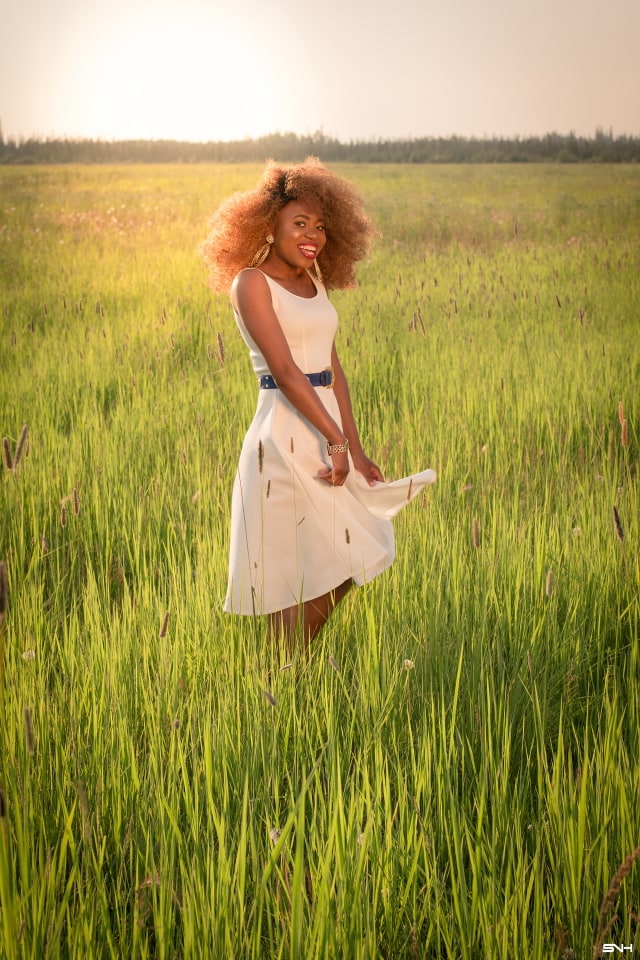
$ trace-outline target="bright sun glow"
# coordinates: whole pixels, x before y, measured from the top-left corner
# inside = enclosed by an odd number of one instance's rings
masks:
[[[189,140],[225,140],[259,135],[280,128],[276,108],[263,101],[257,104],[269,71],[265,47],[228,15],[205,9],[184,9],[180,14],[157,7],[146,13],[114,13],[107,22],[92,21],[93,43],[76,50],[83,61],[79,70],[77,59],[72,74],[85,77],[82,85],[74,84],[70,71],[68,93],[78,130],[94,129],[94,135],[106,138],[171,138]]]

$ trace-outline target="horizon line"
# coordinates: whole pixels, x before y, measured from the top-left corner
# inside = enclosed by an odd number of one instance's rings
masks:
[[[389,136],[381,135],[359,138],[345,139],[326,133],[321,129],[311,133],[302,134],[292,131],[277,130],[264,134],[228,138],[190,139],[167,136],[110,136],[75,134],[4,134],[0,122],[0,142],[38,142],[51,143],[58,142],[93,143],[170,143],[190,145],[231,144],[248,143],[280,138],[321,143],[332,143],[347,146],[351,144],[412,143],[423,141],[452,140],[464,140],[480,142],[503,141],[528,141],[556,137],[565,139],[592,140],[604,139],[611,140],[640,138],[640,133],[614,133],[612,125],[607,128],[597,125],[592,134],[581,134],[572,129],[567,132],[551,129],[544,133],[482,134],[456,133]]]

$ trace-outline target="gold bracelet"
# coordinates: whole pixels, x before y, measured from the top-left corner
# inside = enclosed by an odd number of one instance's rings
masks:
[[[327,442],[327,452],[330,457],[336,453],[347,452],[349,449],[349,442],[347,438],[343,443],[332,444],[329,442]]]

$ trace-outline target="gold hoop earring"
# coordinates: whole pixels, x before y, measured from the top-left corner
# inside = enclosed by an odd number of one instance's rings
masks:
[[[321,283],[323,282],[323,278],[317,259],[314,259],[313,266],[314,270],[317,280]]]
[[[274,238],[272,234],[267,235],[265,244],[261,247],[250,262],[250,267],[259,267],[266,259],[274,242]]]

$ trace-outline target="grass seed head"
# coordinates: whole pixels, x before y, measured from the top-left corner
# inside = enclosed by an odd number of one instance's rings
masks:
[[[169,611],[166,611],[163,618],[160,629],[158,637],[162,639],[166,636],[168,628],[169,618]]]
[[[276,706],[276,701],[275,699],[269,690],[265,689],[263,692],[265,698],[270,705],[274,707]]]
[[[4,619],[8,610],[9,593],[7,568],[5,562],[0,560],[0,621],[1,623]]]
[[[481,543],[481,539],[480,528],[478,519],[474,516],[472,523],[472,541],[473,545],[476,549],[480,548]]]
[[[619,421],[621,425],[625,419],[624,409],[622,401],[621,400],[618,404],[618,415]]]
[[[29,708],[25,706],[24,711],[24,720],[25,740],[28,754],[33,756],[35,752],[35,739],[32,721],[31,712]]]
[[[10,447],[9,441],[7,437],[3,437],[2,444],[3,457],[3,461],[5,469],[9,470],[13,470],[13,460]]]
[[[62,503],[60,514],[60,523],[63,528],[66,527],[67,521],[67,514],[66,505]]]
[[[609,911],[613,906],[618,898],[621,891],[622,883],[629,874],[635,861],[640,857],[640,844],[632,853],[627,856],[611,879],[608,889],[603,898],[600,909],[598,929],[593,954],[594,959],[601,955],[605,937],[617,918],[614,916],[607,924],[607,918]]]
[[[578,679],[575,670],[574,658],[570,659],[563,699],[565,706],[571,701]]]
[[[225,352],[223,340],[221,333],[217,331],[217,353],[219,362],[221,366],[224,366],[225,360]]]
[[[629,443],[628,428],[628,421],[624,418],[621,423],[621,443],[623,447],[628,447]]]
[[[21,431],[16,447],[14,459],[14,469],[17,468],[27,445],[28,429],[27,424],[24,424]]]
[[[620,542],[624,542],[624,532],[617,509],[615,505],[613,505],[613,520],[615,536]]]
[[[554,587],[554,577],[553,572],[550,568],[547,573],[545,587],[545,592],[547,597],[551,597]]]
[[[79,491],[77,486],[74,486],[73,491],[73,509],[74,515],[78,515],[80,511]]]
[[[262,440],[259,440],[258,447],[258,462],[259,472],[261,475],[263,471],[264,459],[264,448]]]
[[[87,841],[91,835],[91,828],[89,812],[89,807],[86,789],[83,780],[79,779],[77,784],[78,800],[82,819],[83,837]]]

